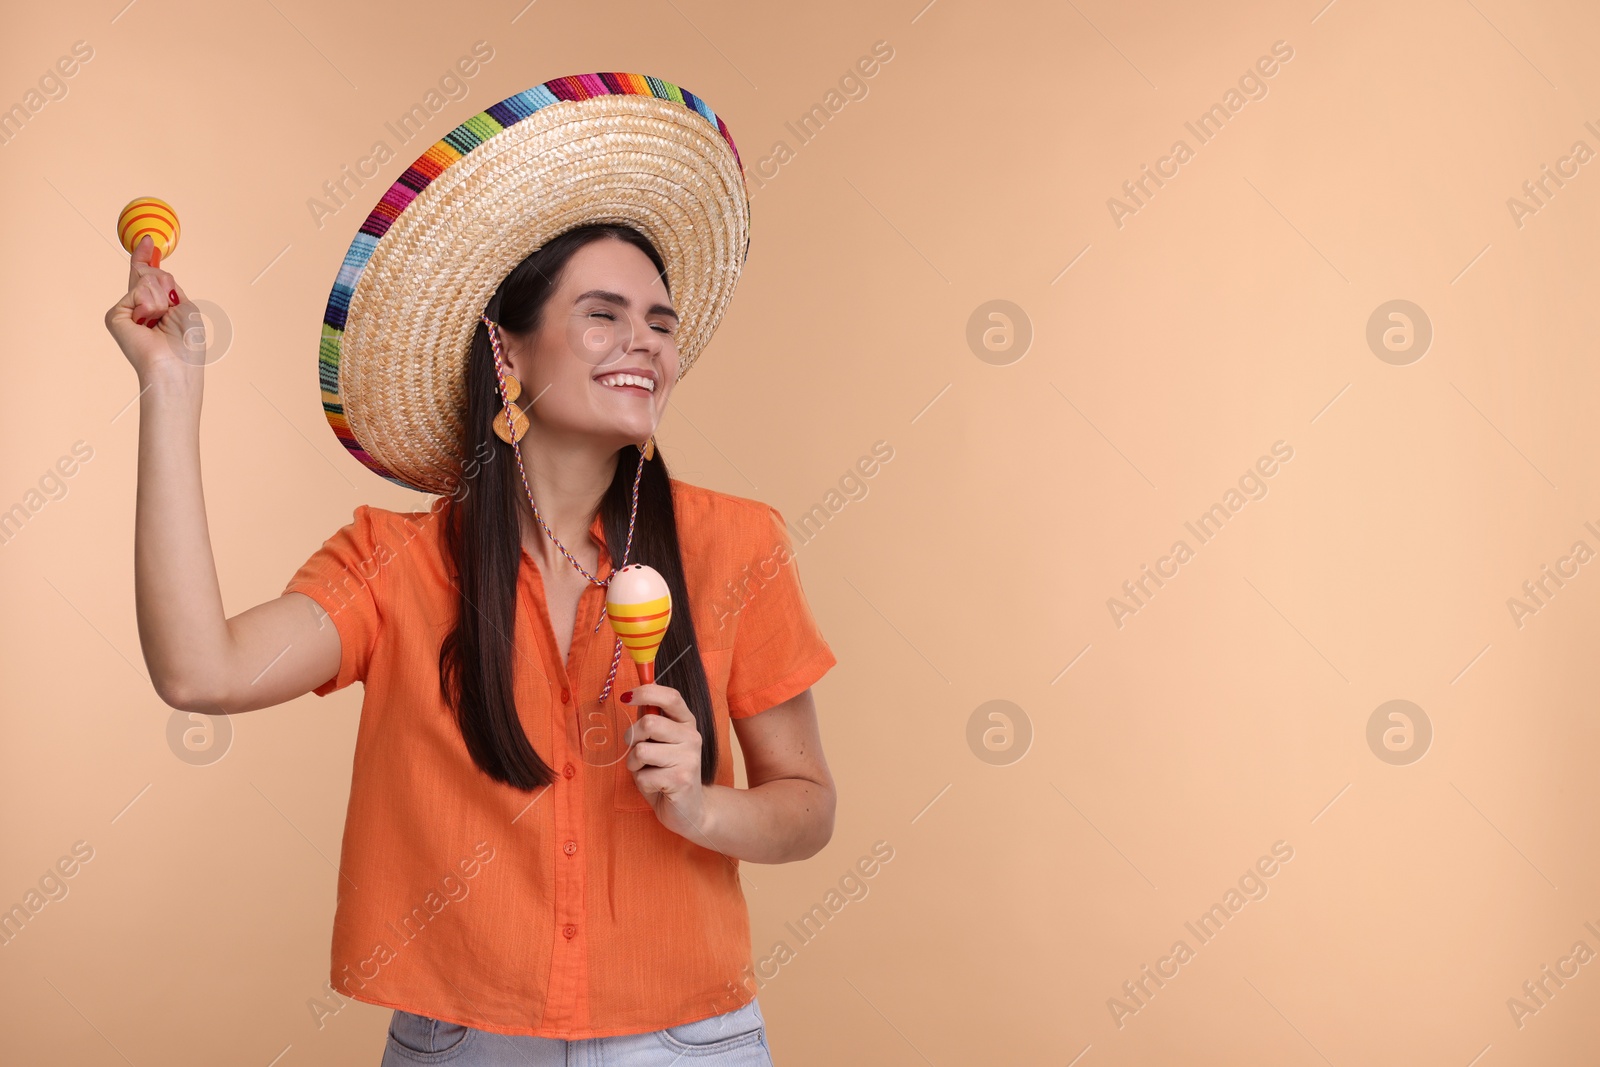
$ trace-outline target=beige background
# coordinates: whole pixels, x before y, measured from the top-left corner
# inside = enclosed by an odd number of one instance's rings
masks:
[[[556,75],[604,69],[655,73],[703,94],[730,124],[754,185],[753,245],[736,301],[659,434],[677,477],[772,503],[791,519],[820,502],[879,440],[894,456],[799,554],[807,593],[840,662],[816,691],[841,807],[832,844],[809,862],[746,869],[757,955],[782,938],[796,953],[760,991],[779,1064],[1565,1064],[1593,1055],[1600,963],[1590,961],[1519,1025],[1506,1002],[1582,943],[1600,953],[1595,756],[1600,564],[1590,561],[1519,628],[1506,602],[1580,541],[1600,553],[1593,309],[1600,163],[1590,162],[1519,226],[1506,201],[1600,127],[1600,17],[1577,1],[1140,4],[820,3],[755,12],[726,2],[330,5],[290,0],[244,6],[114,1],[30,7],[0,34],[0,106],[16,102],[80,39],[94,55],[0,152],[9,355],[0,419],[0,508],[19,502],[78,440],[94,454],[0,551],[6,614],[0,906],[18,902],[77,840],[95,853],[0,954],[8,1063],[311,1065],[377,1061],[389,1012],[354,1002],[319,1026],[306,1004],[323,986],[360,689],[236,717],[225,758],[202,767],[178,759],[142,662],[131,595],[137,384],[100,320],[126,286],[112,223],[126,199],[151,192],[177,205],[185,231],[171,268],[231,323],[233,343],[210,373],[202,436],[209,521],[229,613],[269,598],[360,502],[407,510],[426,502],[363,471],[325,426],[314,378],[318,325],[338,264],[369,205],[425,146],[485,106]],[[1423,358],[1395,366],[1367,346],[1368,317],[1396,298],[1421,306],[1435,334]],[[1416,703],[1434,731],[1423,759],[1395,766],[1368,747],[1368,718],[1396,698]],[[384,130],[480,39],[495,55],[409,145]],[[1281,439],[1294,454],[1207,545],[1184,530]],[[1185,130],[1279,40],[1294,53],[1209,144]],[[1208,945],[1185,930],[1280,840],[1294,853]],[[1031,347],[983,361],[967,343],[969,319],[989,300],[1012,301],[1031,323]],[[895,855],[808,945],[787,930],[879,842]],[[808,144],[788,129],[881,39],[894,53]],[[383,138],[397,153],[347,208],[316,224],[307,203]],[[1119,629],[1106,603],[1181,537],[1195,554]],[[1182,137],[1195,154],[1119,228],[1106,202]],[[1153,997],[1118,1023],[1107,1003],[1183,938],[1195,952]],[[968,728],[989,700],[1011,701],[1010,749],[993,756]]]

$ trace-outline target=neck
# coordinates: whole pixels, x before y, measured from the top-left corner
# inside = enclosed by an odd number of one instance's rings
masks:
[[[617,446],[591,437],[553,439],[541,436],[536,422],[520,443],[524,471],[540,516],[560,543],[592,573],[596,570],[589,562],[598,555],[587,531],[613,478],[617,462]],[[547,575],[573,566],[534,518],[520,475],[514,479],[525,546]],[[508,456],[508,461],[515,465],[515,457]]]

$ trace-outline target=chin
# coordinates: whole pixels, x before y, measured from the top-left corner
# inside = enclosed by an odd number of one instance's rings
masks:
[[[608,435],[621,438],[624,444],[632,445],[642,443],[648,439],[654,431],[652,428],[647,427],[642,429],[635,430],[627,428],[615,428],[609,431]]]

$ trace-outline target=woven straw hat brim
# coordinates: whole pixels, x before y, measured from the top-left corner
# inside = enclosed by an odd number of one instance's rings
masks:
[[[353,243],[330,301],[319,358],[326,414],[341,442],[368,467],[392,482],[430,493],[450,493],[461,471],[460,441],[466,404],[465,363],[480,315],[500,281],[529,253],[567,230],[590,223],[626,223],[650,239],[662,256],[679,318],[680,382],[713,334],[734,292],[749,246],[749,200],[738,155],[724,126],[697,97],[659,80],[633,75],[591,75],[544,84],[474,117],[428,151],[387,193]],[[574,85],[603,92],[584,99],[558,99],[547,91],[553,86],[575,93]],[[506,126],[507,106],[519,103],[527,113]],[[417,189],[416,174],[430,165],[435,174]],[[462,131],[474,132],[473,144],[462,153]],[[547,95],[534,110],[525,107],[542,89]]]

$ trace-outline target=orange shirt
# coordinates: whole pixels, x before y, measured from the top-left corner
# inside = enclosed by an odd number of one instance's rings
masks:
[[[603,616],[604,589],[590,584],[581,595],[568,663],[560,660],[538,567],[524,549],[513,638],[516,706],[530,744],[558,774],[556,783],[527,793],[491,779],[474,764],[439,687],[438,652],[457,610],[439,537],[451,500],[439,498],[439,511],[398,513],[363,505],[296,573],[284,590],[308,594],[329,613],[342,641],[338,674],[313,690],[321,697],[361,679],[365,684],[338,881],[331,973],[333,989],[349,997],[492,1031],[572,1040],[660,1029],[730,1011],[752,1000],[750,931],[737,860],[663,828],[624,764],[623,736],[636,713],[617,698],[640,682],[625,651],[606,703],[597,702],[611,664],[614,636]],[[671,480],[693,620],[712,696],[721,785],[734,785],[728,718],[757,714],[807,689],[837,662],[806,604],[784,519],[769,505]],[[588,531],[600,550],[600,579],[612,571],[599,516]],[[657,663],[660,684],[673,685],[670,664]]]

